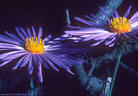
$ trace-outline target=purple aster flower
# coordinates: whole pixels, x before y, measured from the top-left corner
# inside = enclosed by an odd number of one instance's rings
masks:
[[[90,16],[85,15],[85,16],[87,19],[87,20],[77,17],[75,17],[75,19],[90,26],[90,27],[85,28],[81,27],[69,26],[74,29],[76,30],[69,31],[65,31],[66,34],[70,34],[77,37],[77,38],[79,37],[83,38],[80,40],[85,41],[96,40],[96,43],[91,44],[91,46],[96,46],[102,43],[110,47],[114,46],[121,36],[122,37],[128,39],[132,37],[133,38],[137,38],[138,30],[138,11],[129,19],[127,18],[130,12],[130,10],[132,6],[131,5],[125,13],[123,17],[120,17],[117,11],[116,10],[113,12],[111,17],[109,17],[105,11],[101,6],[100,9],[106,18],[106,20],[103,20],[96,16],[92,14],[90,14]],[[73,38],[75,41],[78,40]]]
[[[14,70],[18,68],[24,67],[24,66],[28,65],[28,71],[30,75],[33,73],[34,66],[35,67],[37,68],[38,76],[40,82],[43,82],[42,71],[42,66],[43,66],[47,69],[51,66],[54,70],[59,71],[58,67],[60,67],[66,70],[70,73],[73,74],[73,72],[71,72],[70,67],[74,64],[82,64],[83,62],[83,60],[68,54],[66,53],[67,48],[63,48],[62,43],[61,45],[60,40],[65,39],[63,38],[67,36],[66,35],[62,35],[61,38],[57,38],[51,41],[50,40],[52,39],[51,35],[49,35],[43,39],[41,38],[42,36],[42,27],[39,28],[38,35],[36,33],[34,27],[32,27],[32,29],[27,28],[27,30],[26,30],[22,28],[17,28],[15,29],[18,35],[18,36],[15,35],[11,33],[5,32],[7,36],[1,35],[0,36],[0,51],[3,52],[0,56],[1,62],[0,67],[1,67],[10,63],[14,60],[18,60],[16,64],[12,69]]]

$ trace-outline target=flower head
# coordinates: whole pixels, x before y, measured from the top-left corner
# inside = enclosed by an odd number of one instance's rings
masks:
[[[38,71],[38,77],[41,83],[42,81],[43,83],[42,70],[42,66],[43,66],[47,69],[51,66],[54,70],[59,71],[58,67],[60,67],[66,70],[70,73],[73,74],[70,69],[70,67],[74,64],[79,64],[83,63],[83,60],[81,59],[68,54],[67,50],[68,49],[63,47],[63,44],[61,44],[60,40],[65,39],[63,38],[67,36],[65,35],[61,36],[61,38],[58,38],[51,40],[52,39],[51,35],[49,35],[43,39],[42,36],[42,27],[39,28],[38,37],[37,35],[34,27],[32,27],[30,31],[30,28],[26,28],[28,29],[26,30],[22,28],[16,28],[16,33],[17,31],[18,36],[15,35],[11,33],[5,32],[7,35],[8,36],[0,35],[0,51],[2,51],[2,55],[1,53],[0,56],[1,62],[0,67],[1,67],[10,63],[14,60],[18,60],[16,64],[13,68],[13,70],[23,67],[27,65],[28,65],[28,71],[30,75],[33,73],[33,70],[35,66]],[[5,51],[4,53],[3,51],[4,49]]]
[[[123,17],[115,17],[117,18],[112,18],[109,22],[108,20],[109,24],[108,22],[110,31],[118,34],[124,33],[132,31],[132,29],[130,23],[130,22],[127,18]]]
[[[40,39],[38,42],[37,37],[35,39],[32,37],[29,38],[26,38],[25,44],[25,48],[27,51],[32,53],[33,54],[43,54],[45,52],[44,47],[44,40]]]
[[[90,16],[85,15],[85,16],[88,20],[83,19],[78,17],[75,17],[75,19],[86,24],[91,27],[83,28],[85,27],[79,27],[69,26],[72,28],[78,30],[69,31],[65,31],[66,34],[70,34],[74,36],[78,36],[82,38],[82,41],[85,41],[96,40],[96,43],[91,44],[91,46],[96,46],[102,43],[104,43],[110,47],[114,46],[119,39],[119,37],[122,37],[128,39],[132,37],[133,38],[137,38],[138,30],[138,12],[135,13],[130,19],[126,17],[130,14],[131,5],[125,13],[123,17],[119,16],[118,12],[116,10],[113,12],[111,17],[109,17],[105,11],[101,6],[100,9],[106,18],[106,20],[102,20],[102,19],[94,15],[90,14]],[[79,39],[75,39],[73,40],[77,40]]]

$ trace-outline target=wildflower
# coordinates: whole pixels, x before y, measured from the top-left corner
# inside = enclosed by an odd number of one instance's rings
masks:
[[[16,33],[17,31],[18,36],[15,35],[11,33],[5,32],[7,35],[8,36],[0,35],[0,51],[4,53],[1,54],[0,56],[1,62],[0,67],[1,67],[10,63],[14,60],[18,60],[16,64],[12,69],[14,70],[25,66],[28,64],[28,71],[30,76],[33,72],[34,67],[37,69],[39,81],[42,82],[43,82],[42,71],[42,66],[43,66],[47,69],[51,66],[54,70],[59,71],[59,68],[57,67],[60,67],[66,70],[70,73],[73,74],[73,72],[71,72],[70,67],[74,64],[79,64],[83,63],[83,60],[73,56],[67,54],[66,49],[63,48],[61,43],[60,42],[61,38],[58,38],[51,40],[53,36],[49,35],[43,39],[42,38],[42,27],[39,28],[38,37],[37,35],[34,27],[33,26],[31,31],[28,27],[27,30],[27,32],[25,29],[21,28],[16,28]],[[60,37],[65,37],[65,35],[64,35]],[[6,52],[3,52],[4,50]]]
[[[103,8],[101,6],[100,9],[106,18],[106,20],[105,21],[96,16],[91,14],[90,16],[85,15],[86,18],[90,20],[86,20],[78,17],[75,17],[75,19],[86,24],[91,27],[85,28],[81,27],[69,26],[72,28],[78,30],[66,31],[65,32],[66,34],[70,34],[77,37],[78,36],[82,38],[82,41],[85,41],[96,40],[96,43],[91,44],[91,46],[96,46],[102,43],[110,47],[114,46],[119,40],[121,36],[122,39],[122,37],[125,38],[124,40],[131,38],[137,38],[138,30],[138,12],[136,12],[129,20],[127,17],[129,14],[132,6],[131,5],[125,13],[123,17],[119,16],[118,12],[115,10],[112,14],[111,18],[109,18],[107,14]],[[77,42],[77,39],[73,39],[76,40]],[[98,24],[97,22],[98,20]],[[95,22],[92,22],[93,21]]]

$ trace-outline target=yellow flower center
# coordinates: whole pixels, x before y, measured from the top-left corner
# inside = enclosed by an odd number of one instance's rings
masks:
[[[25,46],[25,50],[26,50],[31,53],[34,54],[41,54],[45,52],[44,49],[44,40],[40,39],[38,43],[37,38],[36,36],[35,41],[33,37],[32,38],[30,37],[31,38],[26,38]]]
[[[108,20],[110,31],[112,32],[120,34],[123,33],[130,32],[132,30],[130,25],[130,21],[126,18],[122,17],[118,17],[114,18],[109,21]]]

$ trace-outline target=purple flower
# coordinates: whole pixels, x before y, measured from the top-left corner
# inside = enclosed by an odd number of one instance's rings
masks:
[[[71,72],[70,67],[74,64],[82,64],[83,62],[83,60],[68,54],[67,55],[68,51],[67,48],[63,48],[63,44],[60,43],[60,40],[65,39],[63,38],[67,36],[65,35],[61,36],[61,38],[57,38],[51,41],[50,40],[52,39],[51,35],[49,35],[43,39],[41,38],[42,36],[42,27],[39,28],[38,36],[36,33],[34,27],[33,28],[32,26],[31,31],[28,27],[27,30],[26,30],[22,28],[17,28],[15,29],[18,35],[18,36],[15,35],[11,33],[5,32],[7,36],[1,35],[0,36],[0,51],[3,52],[0,56],[1,62],[0,67],[1,67],[10,63],[14,60],[18,60],[16,64],[12,69],[14,70],[18,68],[24,67],[24,66],[28,65],[28,71],[30,75],[34,72],[33,71],[34,67],[36,67],[38,71],[38,77],[40,82],[43,82],[42,71],[42,66],[46,68],[47,69],[51,66],[54,70],[59,71],[58,67],[60,67],[66,70],[70,73],[73,74],[73,72]]]
[[[96,43],[91,44],[91,46],[96,46],[102,43],[103,43],[108,46],[111,47],[115,45],[119,39],[121,37],[129,39],[130,38],[137,38],[138,32],[138,11],[129,19],[127,18],[128,14],[129,16],[130,10],[132,6],[131,5],[125,13],[123,17],[120,17],[117,11],[116,10],[113,12],[111,17],[109,17],[105,11],[101,6],[100,9],[106,18],[106,20],[103,20],[96,16],[92,14],[90,14],[90,16],[85,15],[85,17],[89,20],[87,20],[77,17],[74,18],[79,21],[88,25],[90,27],[81,27],[69,26],[74,29],[76,30],[69,31],[65,31],[66,34],[71,34],[72,36],[76,36],[78,38],[83,38],[80,40],[85,41],[96,40]],[[72,38],[76,41],[79,39],[77,39]]]

